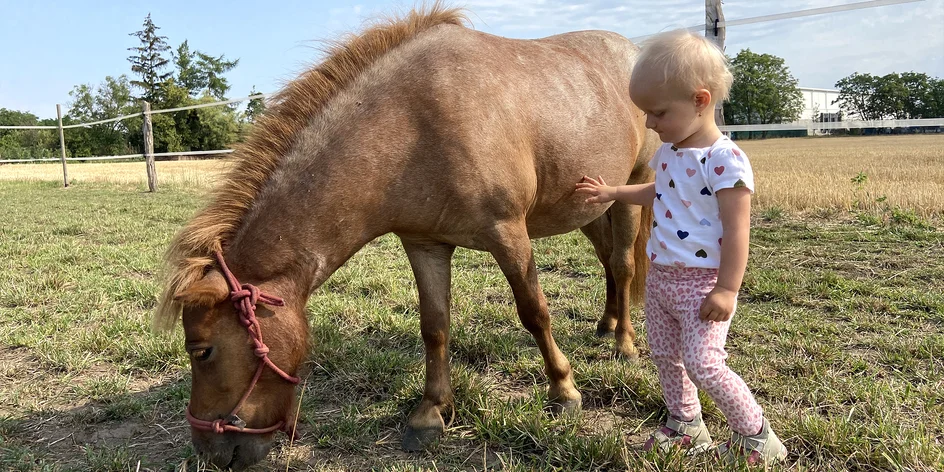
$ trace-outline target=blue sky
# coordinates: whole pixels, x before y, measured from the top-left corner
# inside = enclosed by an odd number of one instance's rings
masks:
[[[76,84],[98,84],[108,75],[130,74],[127,49],[138,41],[128,34],[139,30],[148,13],[173,48],[188,39],[191,48],[240,60],[239,66],[228,74],[232,97],[248,95],[253,86],[260,92],[272,92],[319,58],[318,41],[360,29],[365,20],[385,14],[401,12],[422,1],[378,0],[355,2],[278,0],[273,2],[178,0],[148,1],[58,1],[0,0],[0,107],[31,112],[43,118],[54,117],[56,102],[68,108],[69,92]],[[837,80],[854,72],[878,74],[915,71],[944,79],[944,0],[925,0],[920,2],[765,23],[731,27],[727,32],[726,51],[732,55],[745,48],[782,57],[801,86],[831,88]],[[604,29],[635,37],[677,27],[695,26],[703,21],[704,3],[700,0],[601,0],[579,1],[545,0],[456,0],[448,4],[467,8],[474,28],[489,33],[518,38],[535,38],[572,30]],[[725,0],[723,9],[728,20],[852,3],[860,0]]]

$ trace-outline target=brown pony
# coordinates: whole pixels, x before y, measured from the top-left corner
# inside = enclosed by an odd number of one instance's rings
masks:
[[[511,40],[465,28],[462,13],[439,6],[380,24],[330,49],[325,61],[286,86],[256,126],[207,206],[176,236],[166,255],[168,282],[155,318],[156,325],[169,329],[181,315],[192,366],[192,391],[188,412],[195,449],[216,465],[242,468],[265,458],[275,430],[292,421],[295,376],[307,353],[308,331],[305,308],[309,295],[365,244],[386,233],[395,233],[401,240],[417,281],[427,377],[422,401],[410,417],[403,439],[404,450],[420,450],[444,432],[443,411],[452,401],[448,358],[451,256],[457,246],[491,252],[511,286],[521,323],[533,335],[545,362],[550,397],[558,409],[578,409],[581,400],[569,364],[552,337],[547,304],[539,285],[530,240],[582,228],[606,269],[606,307],[597,332],[616,332],[616,350],[630,357],[637,356],[630,316],[631,300],[639,300],[647,260],[643,251],[651,218],[635,206],[587,204],[573,189],[583,175],[601,176],[610,182],[645,182],[651,178],[645,159],[658,141],[645,129],[642,114],[628,99],[628,79],[637,49],[616,33],[593,31],[564,34],[537,40]]]

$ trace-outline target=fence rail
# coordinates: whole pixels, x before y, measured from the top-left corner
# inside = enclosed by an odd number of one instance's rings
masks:
[[[792,123],[770,124],[735,125],[726,125],[718,127],[723,131],[728,132],[755,131],[771,131],[804,130],[810,131],[819,130],[841,130],[871,128],[906,128],[929,127],[939,127],[944,126],[944,118],[932,118],[926,119],[881,120],[859,121],[819,122],[813,121]]]
[[[193,109],[231,104],[249,100],[265,98],[273,94],[256,94],[245,97],[216,102],[199,104],[168,109],[152,110],[150,115],[175,112]],[[93,122],[67,125],[62,126],[62,129],[70,129],[86,127],[118,121],[134,117],[142,116],[144,112],[135,113]],[[59,126],[46,125],[40,126],[0,126],[0,130],[19,129],[33,129],[37,130],[50,129],[59,129]]]

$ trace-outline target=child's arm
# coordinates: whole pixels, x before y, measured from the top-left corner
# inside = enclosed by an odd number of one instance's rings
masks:
[[[722,189],[716,192],[722,222],[723,232],[721,247],[721,257],[717,284],[704,300],[700,310],[700,319],[708,321],[727,321],[733,314],[736,303],[736,298],[742,282],[748,259],[750,230],[750,213],[751,193],[749,189],[742,187]]]
[[[585,175],[582,180],[576,184],[576,192],[589,194],[591,196],[585,200],[589,203],[605,203],[614,200],[630,204],[646,206],[651,206],[655,197],[654,183],[639,184],[633,185],[624,185],[613,187],[606,184],[601,176],[598,181]]]

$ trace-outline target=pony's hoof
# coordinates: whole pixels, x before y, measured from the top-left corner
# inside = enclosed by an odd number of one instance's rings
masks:
[[[430,428],[416,429],[411,426],[407,426],[402,442],[402,450],[406,452],[419,452],[428,450],[432,446],[440,440],[444,430],[437,428]]]
[[[596,329],[596,333],[595,333],[598,338],[614,338],[614,329],[600,324],[598,324]]]
[[[581,399],[571,399],[562,402],[560,401],[554,401],[549,404],[549,409],[551,414],[556,416],[574,414],[581,412]]]
[[[635,363],[639,361],[639,351],[633,346],[626,347],[624,346],[614,346],[614,352],[616,356],[621,359]]]

